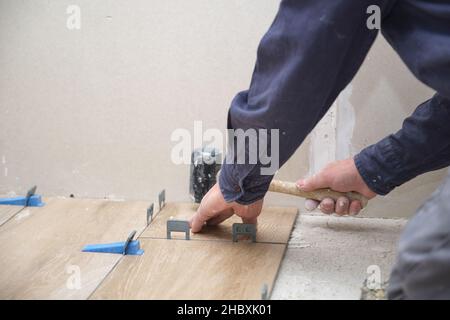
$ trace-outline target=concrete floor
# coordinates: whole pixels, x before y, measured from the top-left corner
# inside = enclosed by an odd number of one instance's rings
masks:
[[[395,258],[397,241],[406,222],[404,219],[385,219],[325,216],[321,214],[310,213],[299,215],[294,229],[270,299],[359,299],[363,282],[368,276],[368,267],[375,265],[379,267],[382,282],[387,281]]]

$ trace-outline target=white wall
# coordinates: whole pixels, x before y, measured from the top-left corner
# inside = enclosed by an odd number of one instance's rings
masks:
[[[278,6],[278,0],[138,0],[126,1],[98,0],[40,0],[34,1],[0,0],[0,193],[21,194],[35,183],[43,195],[87,197],[103,197],[153,200],[160,189],[166,188],[168,200],[188,200],[189,167],[184,165],[174,165],[170,160],[171,134],[177,127],[193,130],[194,120],[202,120],[204,128],[225,128],[227,108],[236,92],[248,87],[253,66],[258,42],[272,21]],[[402,119],[420,102],[428,98],[432,92],[414,79],[383,40],[379,39],[351,86],[337,102],[330,121],[320,129],[329,132],[330,140],[324,142],[329,160],[351,154],[400,127]],[[407,216],[435,188],[443,173],[439,172],[426,175],[400,188],[388,197],[374,201],[365,214],[379,216]],[[319,165],[309,166],[324,157],[317,145],[323,141],[319,138],[308,139],[280,172],[280,178],[295,180],[306,175]],[[66,7],[73,4],[81,7],[81,30],[66,29]],[[271,195],[266,198],[268,204],[301,205],[302,201],[285,196]],[[345,123],[352,112],[355,118],[354,129],[349,131]]]

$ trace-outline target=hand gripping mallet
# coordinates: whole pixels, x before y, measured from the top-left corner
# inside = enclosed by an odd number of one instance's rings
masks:
[[[278,180],[272,180],[269,187],[269,191],[280,193],[293,195],[314,200],[321,201],[325,198],[330,198],[336,201],[340,197],[347,197],[350,201],[356,200],[360,201],[362,209],[367,206],[368,200],[365,196],[357,192],[339,192],[332,190],[328,188],[319,189],[312,191],[308,192],[300,190],[294,182],[290,182]]]

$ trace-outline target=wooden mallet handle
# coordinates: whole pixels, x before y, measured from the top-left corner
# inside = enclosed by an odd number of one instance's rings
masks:
[[[355,192],[348,192],[344,193],[335,191],[327,188],[322,189],[318,189],[310,192],[306,192],[299,189],[294,182],[289,182],[278,180],[272,180],[272,181],[269,187],[269,191],[293,195],[301,197],[306,198],[312,199],[320,201],[326,198],[330,198],[336,201],[340,197],[344,196],[350,199],[350,201],[355,200],[360,201],[363,209],[367,205],[368,199],[359,193]]]

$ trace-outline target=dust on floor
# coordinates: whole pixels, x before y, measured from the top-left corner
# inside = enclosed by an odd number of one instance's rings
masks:
[[[365,279],[374,274],[379,274],[381,283],[385,282],[389,277],[390,271],[395,260],[397,241],[406,222],[404,219],[390,219],[347,217],[341,217],[313,214],[300,214],[294,229],[271,296],[272,299],[360,299],[362,287]]]

